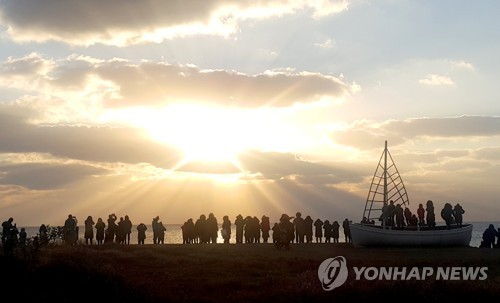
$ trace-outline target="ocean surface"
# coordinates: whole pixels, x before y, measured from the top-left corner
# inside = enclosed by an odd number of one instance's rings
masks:
[[[500,222],[463,222],[473,224],[472,238],[470,244],[473,247],[479,247],[484,230],[488,228],[489,224],[493,224],[496,228],[500,228]],[[182,235],[181,224],[171,224],[165,225],[166,229],[165,238],[165,244],[182,244]],[[25,227],[29,238],[38,234],[39,227]],[[152,244],[152,229],[150,225],[147,225],[148,229],[146,232],[146,237],[145,244]],[[138,244],[136,226],[133,226],[131,237],[131,244]],[[230,243],[236,243],[235,236],[236,233],[234,224],[233,223]],[[84,226],[79,226],[79,241],[84,242],[83,234]],[[340,228],[340,242],[345,242],[342,228]],[[217,243],[223,243],[222,237],[219,231],[219,237]],[[269,232],[272,238],[272,231]],[[18,226],[19,230],[23,226]],[[219,226],[220,231],[221,226]]]

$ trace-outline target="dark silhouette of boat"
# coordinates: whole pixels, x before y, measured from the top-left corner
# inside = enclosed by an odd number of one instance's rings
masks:
[[[385,141],[385,147],[372,180],[363,215],[363,223],[351,223],[350,228],[353,245],[358,247],[375,246],[469,246],[471,239],[473,226],[469,224],[446,226],[436,226],[432,227],[424,226],[407,226],[399,228],[387,225],[386,211],[389,201],[394,201],[395,205],[400,203],[403,208],[409,204],[409,200],[407,192],[400,174],[387,147],[387,141]],[[380,226],[375,223],[380,221]]]

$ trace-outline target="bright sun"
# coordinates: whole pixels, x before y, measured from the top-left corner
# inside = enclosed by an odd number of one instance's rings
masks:
[[[237,165],[237,154],[252,147],[258,139],[255,135],[260,132],[254,125],[249,114],[242,111],[205,107],[197,105],[172,106],[149,117],[146,127],[154,139],[179,147],[185,153],[185,162],[229,162]]]
[[[306,134],[301,134],[293,123],[287,117],[290,113],[279,110],[262,108],[256,109],[233,109],[205,106],[197,104],[171,105],[162,109],[153,110],[136,108],[132,110],[109,113],[106,118],[122,120],[147,130],[152,138],[160,142],[174,146],[183,151],[184,159],[181,163],[198,162],[220,162],[231,163],[240,168],[238,155],[248,150],[275,151],[287,152],[298,147],[306,141]]]

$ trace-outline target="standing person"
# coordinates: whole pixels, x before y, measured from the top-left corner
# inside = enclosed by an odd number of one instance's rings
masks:
[[[230,242],[231,232],[231,221],[230,221],[228,216],[227,215],[223,217],[223,221],[222,225],[221,234],[224,241],[224,243],[228,244]]]
[[[305,230],[304,221],[300,212],[297,212],[296,215],[295,219],[293,220],[293,224],[295,228],[295,239],[296,243],[304,243]]]
[[[340,225],[336,219],[331,225],[331,231],[332,229],[331,235],[333,239],[333,243],[339,243],[339,237],[340,231],[339,233]]]
[[[147,226],[143,223],[141,223],[137,226],[138,236],[138,244],[143,244],[145,243],[146,235]]]
[[[352,242],[351,241],[350,226],[350,221],[346,218],[343,222],[342,226],[343,226],[345,238],[345,242],[348,243]]]
[[[98,245],[102,245],[105,238],[105,230],[106,226],[102,218],[98,218],[96,225],[95,223],[96,233],[96,240]]]
[[[23,227],[19,233],[19,243],[21,246],[25,246],[27,242],[27,234],[25,228]]]
[[[313,222],[312,218],[308,215],[304,220],[304,232],[307,244],[312,242],[313,228]]]
[[[397,228],[402,228],[405,226],[405,222],[404,211],[400,203],[395,206],[394,215],[395,213],[396,223]]]
[[[241,214],[239,214],[236,218],[235,222],[236,230],[236,243],[243,243],[243,234],[245,223],[245,222]]]
[[[270,237],[269,232],[271,227],[270,226],[270,221],[268,216],[263,215],[261,221],[261,226],[263,242],[266,243],[268,243],[269,235]]]
[[[404,211],[404,215],[407,227],[408,226],[410,226],[410,222],[412,217],[412,213],[410,209],[407,207],[405,207]]]
[[[497,230],[495,229],[493,224],[490,224],[488,228],[483,232],[481,247],[490,248],[494,247],[495,239],[498,235]]]
[[[218,223],[216,218],[213,213],[210,213],[206,221],[208,230],[208,237],[209,235],[208,243],[217,243],[218,233]]]
[[[425,209],[424,209],[422,204],[420,203],[418,208],[417,210],[418,220],[418,224],[421,226],[425,225],[425,219],[424,221],[425,213]]]
[[[454,220],[453,215],[453,208],[451,204],[446,202],[442,210],[441,211],[441,217],[445,222],[447,226],[448,229],[450,229],[451,225],[452,225]]]
[[[77,227],[76,218],[69,214],[67,219],[65,221],[63,229],[64,239],[66,244],[71,245],[75,245],[77,240],[76,227]]]
[[[165,242],[165,236],[166,228],[161,221],[158,224],[158,241],[157,239],[158,244],[164,244]]]
[[[153,240],[153,244],[158,244],[159,230],[159,216],[155,216],[157,217],[153,218],[152,222]]]
[[[5,244],[6,241],[10,231],[13,225],[13,223],[12,223],[14,219],[11,216],[10,218],[2,223],[2,244]]]
[[[325,220],[323,226],[325,239],[325,243],[331,243],[332,233],[332,225],[331,225],[329,220]]]
[[[315,234],[317,244],[322,242],[323,232],[323,222],[318,218],[315,222],[314,224],[315,228]]]
[[[454,207],[453,210],[453,215],[455,219],[455,221],[458,226],[462,226],[463,219],[463,215],[465,212],[461,205],[457,203]]]
[[[43,247],[47,245],[48,243],[48,232],[47,227],[45,224],[41,224],[41,225],[39,228],[39,245]]]
[[[387,216],[388,214],[387,221],[387,225],[390,226],[395,226],[396,207],[393,200],[390,200],[390,202],[388,206],[387,207]]]
[[[428,227],[433,228],[436,226],[434,210],[433,201],[429,200],[428,200],[426,204],[426,213],[427,211],[426,219]]]
[[[117,231],[118,227],[116,223],[117,217],[114,213],[108,216],[107,223],[107,231],[105,237],[105,242],[109,243],[113,243],[115,240],[115,236],[117,233]]]
[[[132,225],[133,225],[128,215],[126,215],[124,219],[123,226],[125,235],[124,236],[124,243],[126,244],[130,244],[130,240],[132,229]]]
[[[84,223],[85,225],[84,237],[86,242],[86,245],[92,245],[93,243],[94,234],[93,230],[95,222],[93,220],[92,216],[88,216]]]

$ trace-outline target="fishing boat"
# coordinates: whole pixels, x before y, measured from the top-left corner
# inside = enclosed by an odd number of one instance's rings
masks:
[[[437,226],[429,227],[425,225],[409,226],[396,228],[393,224],[388,224],[387,211],[388,203],[394,202],[394,205],[400,204],[403,208],[409,205],[409,200],[407,191],[402,179],[387,146],[387,141],[385,141],[385,147],[374,174],[369,191],[364,210],[362,223],[350,223],[349,227],[351,232],[352,244],[357,247],[380,246],[413,246],[417,247],[426,246],[469,246],[472,235],[472,225],[468,224],[445,226]]]

